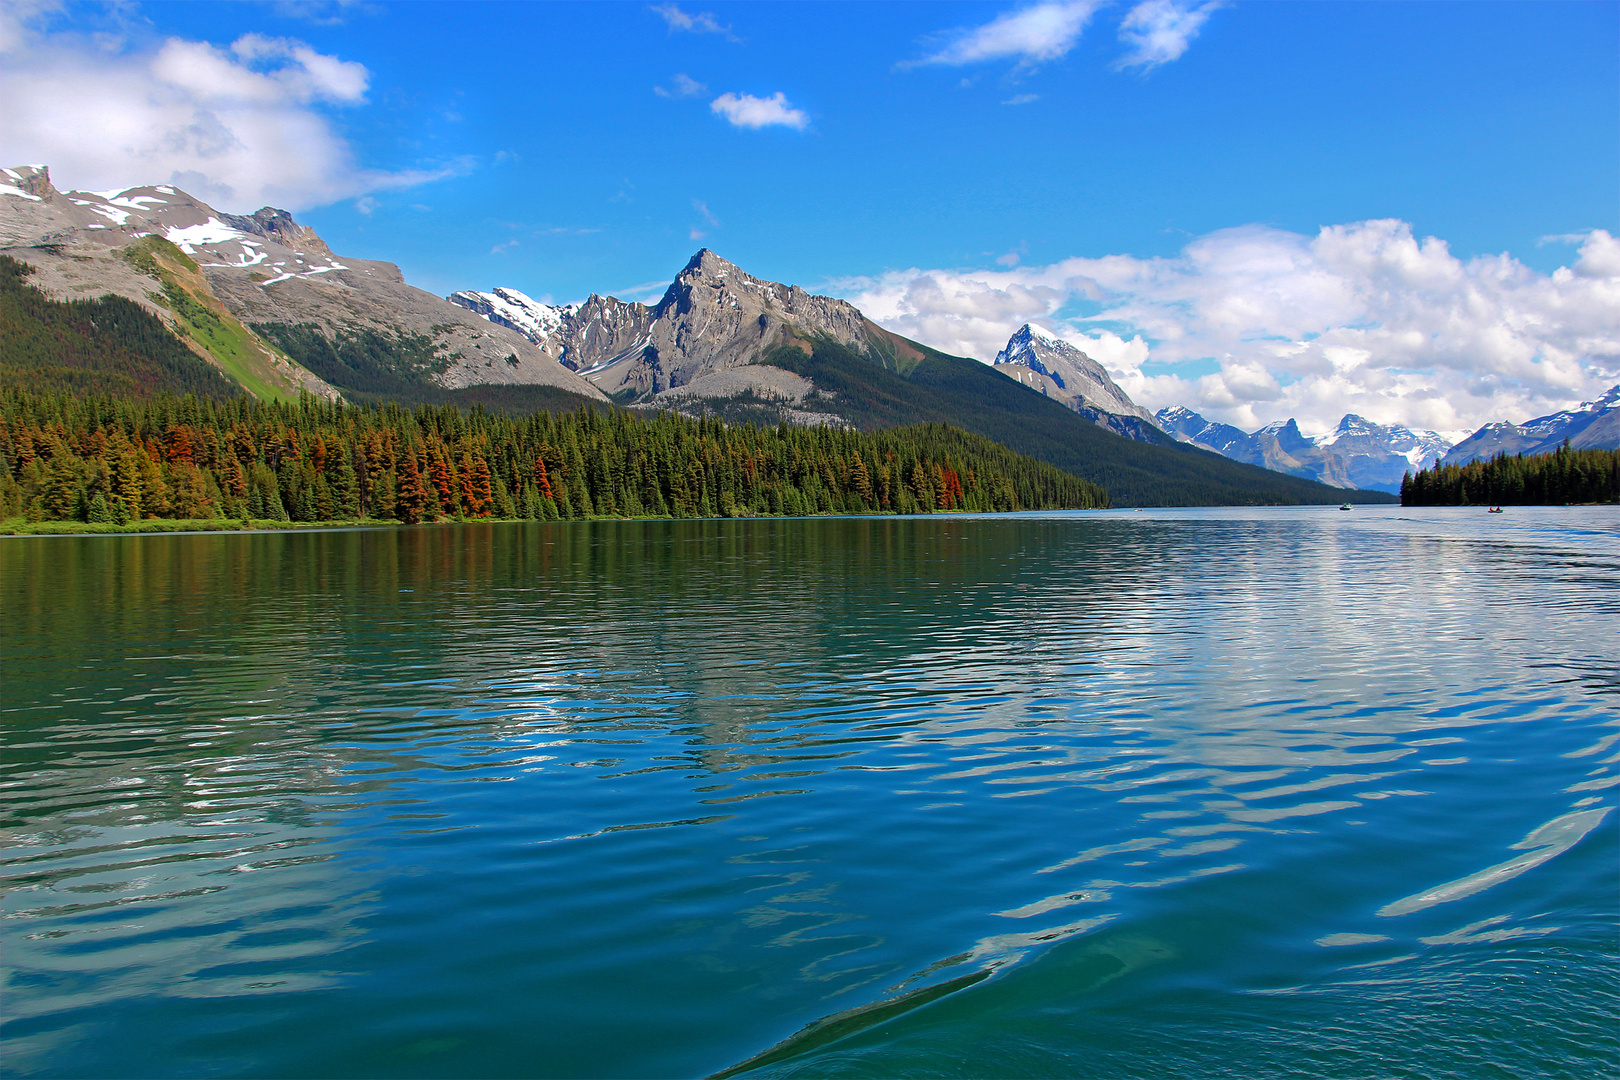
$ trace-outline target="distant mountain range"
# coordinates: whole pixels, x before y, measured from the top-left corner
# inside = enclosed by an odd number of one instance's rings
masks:
[[[1251,433],[1206,418],[1181,406],[1160,410],[1155,418],[1160,428],[1181,440],[1240,461],[1337,486],[1399,492],[1403,474],[1442,464],[1463,464],[1502,453],[1532,455],[1550,453],[1568,439],[1573,449],[1620,449],[1620,388],[1619,384],[1596,399],[1571,409],[1517,424],[1502,422],[1488,424],[1454,446],[1437,433],[1392,425],[1379,425],[1351,413],[1343,417],[1334,432],[1313,438],[1303,435],[1293,419],[1268,425]]]
[[[1108,488],[1116,506],[1378,501],[1381,494],[1349,492],[1233,461],[1169,438],[1084,353],[1030,326],[1019,330],[994,366],[939,352],[879,327],[848,302],[751,276],[709,250],[697,252],[654,306],[597,295],[576,306],[549,307],[508,288],[440,298],[408,286],[394,264],[342,257],[284,211],[267,207],[252,215],[224,214],[169,184],[106,192],[58,192],[44,167],[0,169],[0,253],[34,268],[7,278],[19,319],[40,303],[111,294],[134,304],[237,385],[262,398],[290,398],[303,391],[360,401],[486,405],[517,412],[596,405],[717,415],[730,421],[835,425],[868,430],[912,423],[944,422],[987,437]],[[97,389],[95,364],[115,361],[78,356],[50,385]],[[145,392],[182,388],[158,378],[140,384]],[[171,358],[139,370],[176,370]]]
[[[1294,419],[1270,424],[1250,434],[1232,426],[1211,421],[1184,407],[1174,407],[1155,414],[1159,425],[1177,438],[1237,460],[1338,486],[1398,492],[1403,474],[1430,466],[1447,452],[1449,442],[1432,431],[1417,431],[1398,425],[1379,425],[1351,413],[1343,417],[1334,432],[1313,438],[1303,435]]]
[[[1474,460],[1493,457],[1499,453],[1532,455],[1547,453],[1557,449],[1567,438],[1573,449],[1620,449],[1620,385],[1616,385],[1593,401],[1583,403],[1576,408],[1533,419],[1517,425],[1505,422],[1488,424],[1450,449],[1443,459],[1444,464],[1465,464]]]

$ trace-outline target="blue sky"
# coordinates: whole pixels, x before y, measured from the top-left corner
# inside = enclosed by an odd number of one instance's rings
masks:
[[[1260,424],[1286,408],[1326,425],[1352,405],[1375,417],[1457,430],[1482,415],[1571,403],[1620,377],[1605,241],[1620,230],[1620,6],[1612,3],[1190,3],[532,4],[222,3],[64,6],[30,1],[10,8],[8,67],[20,81],[34,67],[83,71],[27,124],[0,123],[0,149],[10,165],[47,159],[60,187],[94,188],[175,181],[227,210],[289,205],[340,253],[399,262],[411,282],[435,292],[502,285],[563,302],[597,291],[648,298],[704,245],[755,274],[847,294],[912,336],[988,360],[1004,330],[1030,318],[1081,340],[1152,407],[1181,400],[1227,420]],[[1422,335],[1422,319],[1402,328],[1368,258],[1387,269],[1429,260],[1416,285],[1457,274],[1514,294],[1492,318],[1510,324],[1542,317],[1491,260],[1502,255],[1548,288],[1559,266],[1600,282],[1579,325],[1556,341],[1528,340],[1456,382],[1467,340],[1439,353],[1386,357],[1374,341],[1344,336],[1371,322]],[[1251,272],[1254,259],[1331,277],[1310,320],[1260,314],[1238,327],[1229,316],[1247,302],[1233,275],[1277,303],[1272,278]],[[140,93],[163,97],[165,110],[120,121],[118,140],[66,120],[116,114]],[[1311,343],[1324,337],[1373,355],[1356,364]],[[1255,350],[1265,340],[1311,347],[1298,352]],[[1346,288],[1364,297],[1360,309],[1326,295]],[[1346,366],[1384,374],[1344,382]]]

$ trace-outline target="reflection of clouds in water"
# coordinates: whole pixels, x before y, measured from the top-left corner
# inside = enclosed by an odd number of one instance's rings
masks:
[[[1377,911],[1380,916],[1400,916],[1469,896],[1522,874],[1569,850],[1602,822],[1612,808],[1604,807],[1576,811],[1554,819],[1534,830],[1521,841],[1511,846],[1516,849],[1530,849],[1524,854],[1458,879],[1388,904]]]
[[[339,830],[214,816],[211,820],[161,820],[147,825],[76,827],[58,834],[12,837],[14,857],[5,861],[6,964],[12,973],[6,1008],[10,1021],[53,1017],[46,1029],[9,1042],[14,1067],[36,1068],[56,1047],[77,1039],[73,1026],[58,1027],[55,1019],[115,1002],[159,997],[216,998],[297,993],[340,986],[350,974],[332,964],[364,938],[363,921],[375,911],[375,896],[342,856]]]
[[[1102,517],[979,523],[980,541],[963,540],[963,522],[664,523],[525,529],[522,559],[475,549],[476,529],[369,536],[383,567],[373,597],[329,587],[277,606],[255,601],[213,643],[229,655],[215,684],[200,667],[157,670],[145,704],[104,704],[107,740],[146,724],[161,777],[110,751],[100,772],[63,741],[64,784],[37,773],[23,797],[45,808],[32,853],[59,862],[59,881],[30,880],[10,901],[45,933],[12,956],[68,981],[99,961],[74,947],[100,936],[117,971],[93,993],[140,998],[147,978],[173,996],[275,994],[343,981],[336,954],[361,942],[375,887],[403,912],[444,921],[461,970],[504,970],[511,983],[577,971],[661,972],[714,991],[722,971],[799,1021],[863,999],[995,969],[985,992],[1047,959],[1093,987],[1192,947],[1187,937],[1142,933],[1144,911],[1242,905],[1272,888],[1310,913],[1290,912],[1334,964],[1391,949],[1509,940],[1543,932],[1535,918],[1457,908],[1449,923],[1375,921],[1391,935],[1361,933],[1354,914],[1509,879],[1565,851],[1556,837],[1503,864],[1490,854],[1424,878],[1364,862],[1424,858],[1404,827],[1460,806],[1459,785],[1515,773],[1520,719],[1542,719],[1562,757],[1536,775],[1606,815],[1615,720],[1575,662],[1536,669],[1536,656],[1573,655],[1556,559],[1537,547],[1467,549],[1474,576],[1426,578],[1461,549],[1443,537],[1334,525],[1319,545],[1296,541],[1303,528],[1277,513],[1274,520],[1151,531]],[[1451,638],[1478,613],[1457,599],[1484,577],[1521,599],[1550,588],[1548,608],[1486,600],[1500,625]],[[614,537],[662,530],[686,555],[611,564]],[[380,838],[371,886],[350,876],[351,853]],[[32,898],[43,892],[102,907],[54,910]],[[426,871],[457,858],[478,866],[466,877]],[[390,877],[415,873],[408,900],[386,890]],[[435,568],[410,597],[396,587],[424,567]],[[194,861],[164,860],[196,833]],[[532,540],[557,539],[542,559]]]

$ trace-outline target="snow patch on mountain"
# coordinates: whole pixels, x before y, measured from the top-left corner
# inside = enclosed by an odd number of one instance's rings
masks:
[[[1533,455],[1554,451],[1567,439],[1573,449],[1620,449],[1620,383],[1593,400],[1582,402],[1575,408],[1532,419],[1520,424],[1501,421],[1485,425],[1450,449],[1444,460],[1444,464],[1462,464],[1503,453]]]
[[[1094,422],[1131,438],[1154,440],[1162,438],[1152,414],[1134,402],[1101,365],[1077,347],[1036,324],[1027,323],[1010,337],[1007,344],[995,357],[994,366],[1004,374],[1088,417]]]
[[[1161,427],[1178,439],[1240,461],[1338,486],[1398,492],[1404,473],[1433,465],[1450,447],[1448,440],[1433,431],[1415,431],[1399,425],[1380,425],[1355,414],[1346,414],[1332,432],[1314,437],[1303,435],[1294,419],[1275,421],[1249,433],[1225,424],[1215,423],[1184,407],[1161,409],[1156,417]]]

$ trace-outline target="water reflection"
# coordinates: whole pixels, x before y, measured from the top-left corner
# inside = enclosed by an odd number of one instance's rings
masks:
[[[1274,513],[978,519],[578,523],[271,535],[20,541],[0,544],[6,721],[0,795],[11,852],[2,865],[11,987],[5,1038],[24,1073],[183,1072],[219,1019],[187,1001],[277,998],[276,1013],[231,1004],[251,1046],[237,1071],[258,1075],[453,1072],[692,1076],[737,1061],[778,1069],[915,1011],[1007,1016],[1187,972],[1225,987],[1249,978],[1212,942],[1245,939],[1244,911],[1267,909],[1279,937],[1341,965],[1402,964],[1420,951],[1543,937],[1580,921],[1537,921],[1545,869],[1572,862],[1611,821],[1617,656],[1591,629],[1616,609],[1620,539],[1597,517],[1578,538],[1540,522],[1489,534],[1454,518]],[[132,1048],[122,1067],[85,1035],[89,1023]],[[325,1034],[311,1043],[284,1036],[319,1015]],[[1291,977],[1332,981],[1289,952]],[[633,1036],[614,1021],[646,1017]]]

